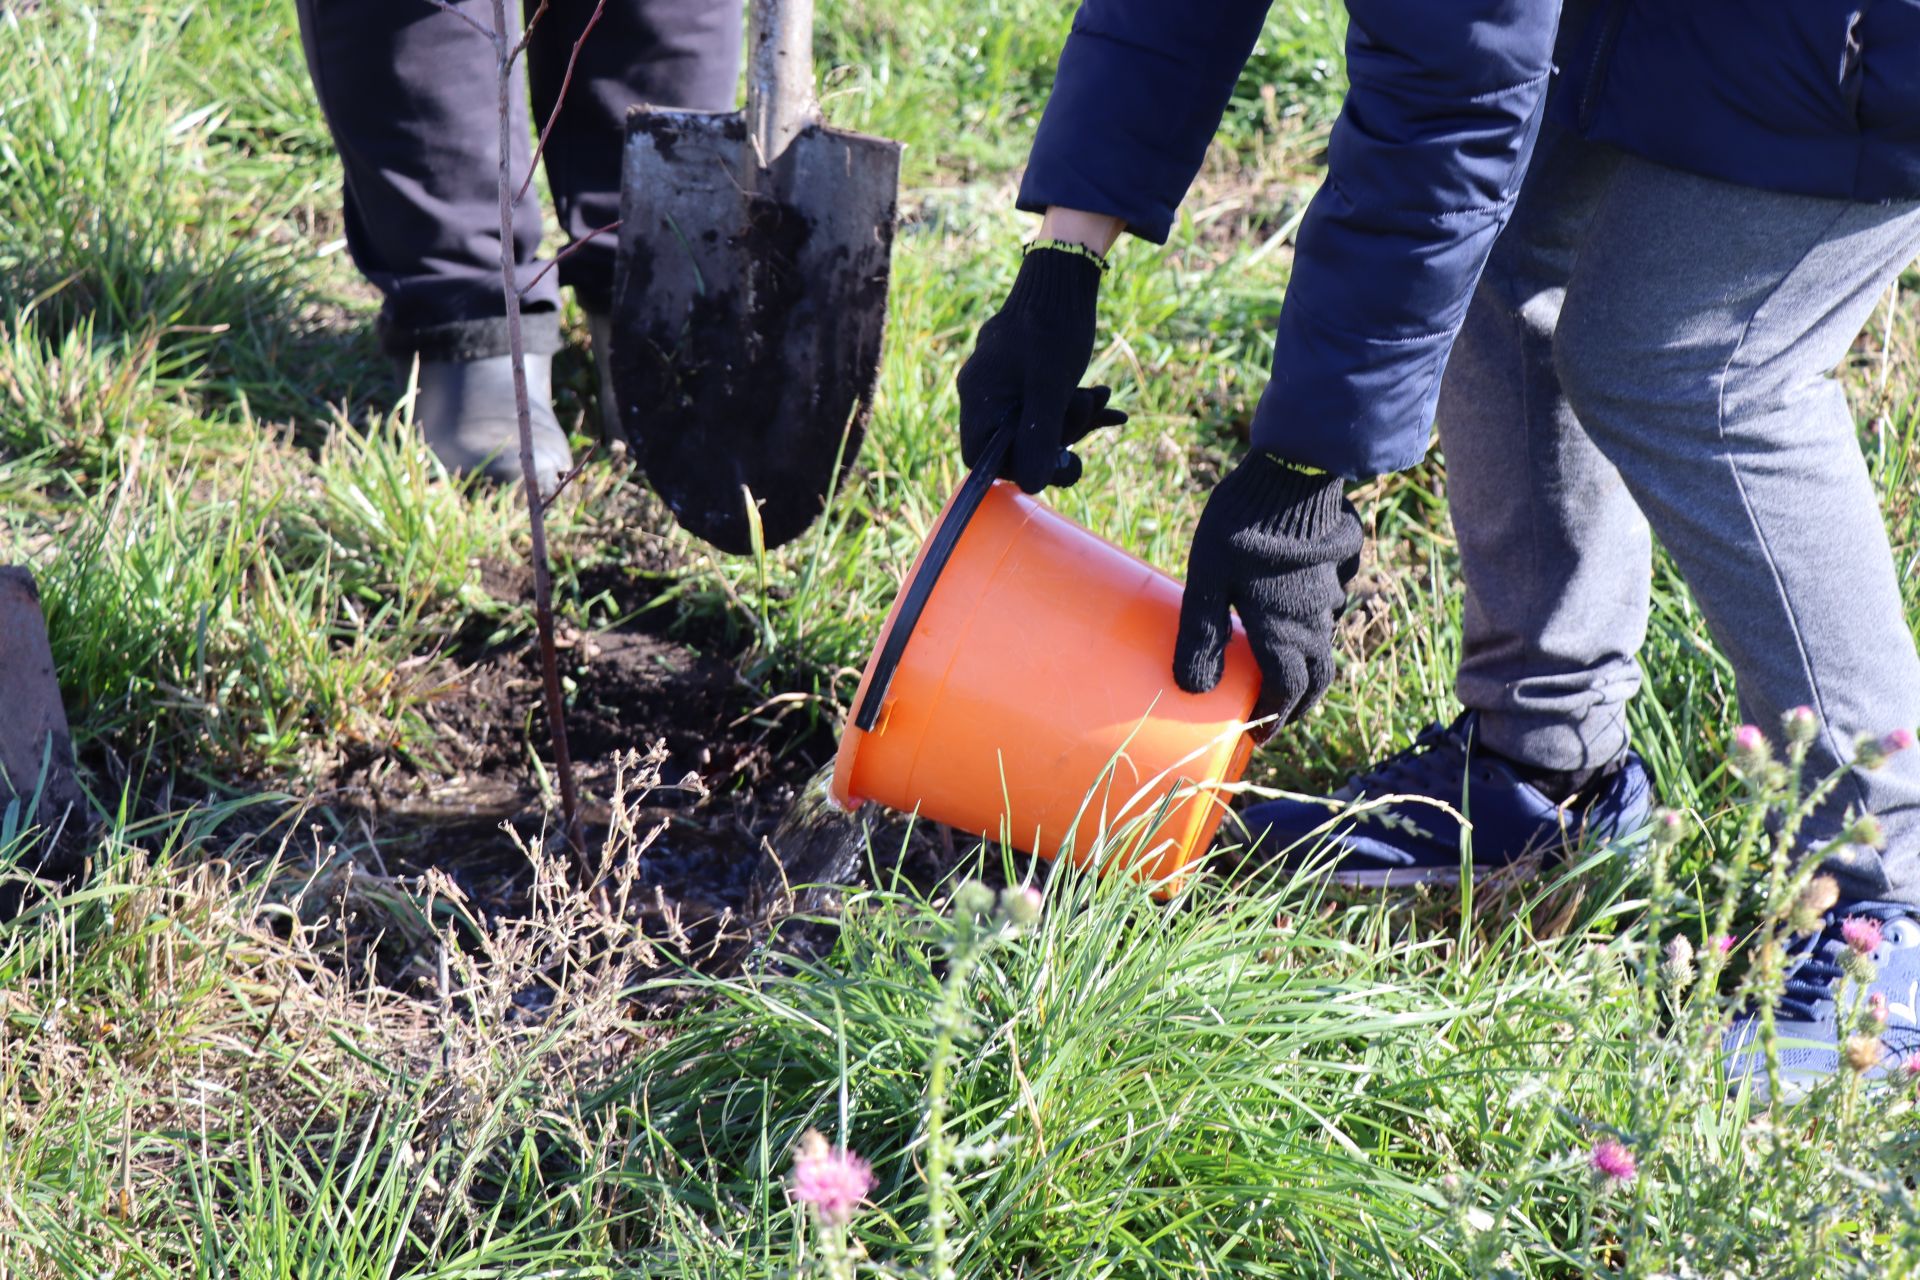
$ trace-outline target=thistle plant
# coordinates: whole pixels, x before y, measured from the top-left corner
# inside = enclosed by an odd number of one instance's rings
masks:
[[[867,1162],[843,1146],[831,1146],[818,1130],[808,1129],[795,1150],[789,1190],[794,1200],[808,1209],[819,1242],[822,1270],[832,1280],[852,1280],[856,1272],[854,1255],[846,1230],[857,1208],[864,1203],[875,1182]]]
[[[922,1173],[927,1199],[925,1263],[918,1273],[939,1280],[955,1280],[955,1175],[970,1161],[991,1157],[992,1149],[959,1144],[947,1128],[954,1067],[961,1045],[975,1028],[968,1001],[971,980],[981,960],[994,949],[1035,928],[1041,917],[1044,901],[1038,889],[1022,885],[996,892],[971,878],[955,888],[937,941],[948,963],[932,1013],[933,1043],[928,1057],[922,1129]],[[818,1271],[831,1280],[852,1280],[860,1266],[848,1233],[848,1224],[875,1184],[868,1162],[810,1128],[796,1148],[788,1189],[794,1201],[807,1209],[818,1244]],[[897,1268],[885,1268],[885,1275],[901,1275]]]
[[[1783,716],[1784,756],[1776,756],[1757,726],[1747,725],[1736,731],[1729,762],[1748,787],[1747,830],[1742,849],[1758,843],[1765,851],[1765,878],[1761,888],[1761,921],[1755,937],[1754,961],[1738,994],[1758,1010],[1760,1043],[1767,1076],[1769,1098],[1783,1097],[1775,1007],[1787,981],[1786,944],[1792,935],[1816,932],[1840,898],[1838,882],[1820,871],[1827,859],[1848,844],[1877,845],[1880,840],[1879,823],[1870,815],[1860,816],[1827,841],[1803,851],[1801,835],[1809,818],[1824,806],[1849,771],[1845,765],[1807,786],[1804,775],[1810,750],[1820,731],[1811,709],[1800,706]],[[1855,765],[1873,769],[1911,742],[1911,733],[1897,731],[1880,738],[1863,738],[1856,748]],[[1737,892],[1723,896],[1716,933],[1725,933],[1741,900]],[[1773,818],[1773,831],[1766,833],[1767,818]]]
[[[960,1150],[946,1128],[953,1062],[961,1039],[973,1029],[967,999],[970,978],[983,955],[1038,923],[1042,908],[1041,894],[1029,885],[1009,888],[997,895],[978,880],[964,881],[952,895],[948,934],[944,942],[948,955],[948,970],[934,1014],[934,1042],[928,1068],[924,1131],[924,1177],[928,1195],[927,1252],[931,1280],[955,1280],[954,1253],[951,1238],[954,1199],[953,1175],[963,1160],[977,1153]]]
[[[1710,886],[1704,920],[1688,911],[1690,896],[1676,890],[1674,868],[1692,833],[1685,816],[1663,810],[1649,831],[1644,942],[1624,937],[1618,944],[1626,955],[1641,954],[1638,1012],[1641,1040],[1653,1053],[1637,1053],[1629,1113],[1616,1135],[1598,1139],[1587,1154],[1594,1176],[1589,1204],[1620,1219],[1615,1234],[1626,1257],[1665,1267],[1673,1260],[1657,1226],[1671,1192],[1660,1185],[1659,1171],[1670,1164],[1685,1167],[1682,1143],[1702,1139],[1696,1108],[1720,1092],[1725,1037],[1736,1016],[1754,1016],[1754,1031],[1745,1052],[1757,1054],[1767,1077],[1767,1098],[1785,1100],[1775,1011],[1791,973],[1792,939],[1828,928],[1842,897],[1840,884],[1821,866],[1844,845],[1874,843],[1880,832],[1872,817],[1855,817],[1824,842],[1806,839],[1808,820],[1828,802],[1847,770],[1809,781],[1804,774],[1820,726],[1811,710],[1798,707],[1783,717],[1775,742],[1754,725],[1741,726],[1729,743],[1726,763],[1747,791],[1731,837],[1699,872]],[[1802,1171],[1819,1150],[1830,1150],[1837,1169],[1853,1155],[1864,1159],[1875,1128],[1859,1123],[1866,1074],[1881,1063],[1887,1006],[1864,993],[1874,977],[1871,955],[1880,944],[1878,919],[1843,919],[1839,932],[1846,945],[1837,1000],[1840,1072],[1805,1107],[1758,1116],[1745,1131],[1768,1153],[1768,1169]],[[1910,744],[1910,735],[1896,733],[1860,742],[1853,767],[1875,767]],[[1738,979],[1730,982],[1728,968],[1737,959],[1747,961]],[[1672,929],[1677,912],[1692,927]],[[1589,1223],[1590,1240],[1605,1237]]]
[[[1616,1139],[1610,1137],[1599,1140],[1590,1151],[1589,1163],[1603,1187],[1630,1185],[1637,1177],[1637,1163],[1632,1151]]]

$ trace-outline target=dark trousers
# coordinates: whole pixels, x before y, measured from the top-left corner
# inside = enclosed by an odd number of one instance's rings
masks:
[[[497,71],[491,41],[431,0],[297,0],[310,73],[343,164],[346,236],[355,265],[385,296],[380,329],[391,353],[442,359],[476,358],[506,353],[499,247]],[[556,213],[569,244],[617,218],[625,115],[635,103],[723,111],[735,106],[741,43],[741,0],[609,0],[583,45],[543,159]],[[595,0],[550,0],[519,67],[512,96],[511,171],[516,187],[526,178],[533,148],[526,85],[530,79],[534,122],[544,127],[559,97],[573,47],[595,9]],[[528,350],[557,350],[559,289],[566,285],[589,310],[606,310],[611,297],[617,235],[609,232],[571,254],[526,293]],[[541,272],[542,217],[531,188],[514,209],[515,255],[522,289]],[[491,0],[457,0],[457,10],[490,28]]]

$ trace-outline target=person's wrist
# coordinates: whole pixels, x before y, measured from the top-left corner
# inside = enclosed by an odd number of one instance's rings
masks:
[[[1103,277],[1111,265],[1105,257],[1088,246],[1068,241],[1045,239],[1036,239],[1023,246],[1022,259],[1037,254],[1063,254],[1092,263]]]
[[[1052,205],[1043,215],[1037,238],[1044,241],[1057,241],[1084,246],[1103,258],[1117,240],[1124,225],[1118,217]]]

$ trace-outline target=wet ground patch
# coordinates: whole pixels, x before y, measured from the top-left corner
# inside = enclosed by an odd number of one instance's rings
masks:
[[[581,841],[589,852],[604,845],[617,820],[657,833],[637,856],[640,917],[702,954],[741,928],[753,872],[764,847],[805,780],[832,757],[831,727],[773,721],[755,713],[768,697],[739,678],[728,660],[640,627],[593,631],[567,627],[559,634],[561,675],[569,696],[568,732],[581,793]],[[536,649],[528,639],[463,663],[443,696],[422,709],[436,733],[436,760],[379,761],[344,782],[342,793],[366,818],[369,851],[394,874],[414,876],[436,869],[462,887],[480,916],[498,919],[523,913],[534,875],[524,847],[561,847]],[[635,785],[643,768],[651,783],[625,813],[615,813],[616,795],[623,783]]]
[[[568,851],[560,830],[536,647],[530,637],[449,657],[440,694],[420,709],[435,736],[432,755],[377,754],[344,767],[324,802],[364,871],[402,888],[441,878],[457,892],[460,928],[473,934],[528,916],[540,881],[534,854],[564,856],[578,867],[579,883],[624,881],[622,910],[660,951],[659,974],[684,965],[708,972],[732,972],[770,944],[816,952],[830,942],[839,896],[827,887],[868,879],[876,862],[921,884],[934,884],[955,864],[956,841],[868,806],[855,820],[822,803],[839,724],[809,691],[768,686],[744,677],[720,627],[676,635],[671,610],[645,607],[673,585],[671,573],[652,570],[582,573],[575,598],[600,602],[585,614],[622,620],[596,629],[564,624],[558,632],[560,671],[569,704],[567,729],[581,795],[579,849]],[[523,589],[523,567],[489,564],[479,576],[487,591],[506,599]],[[424,977],[405,948],[372,966],[381,979],[414,984]],[[394,952],[374,911],[359,943]]]

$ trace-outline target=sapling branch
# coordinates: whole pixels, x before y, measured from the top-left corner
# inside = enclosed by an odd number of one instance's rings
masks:
[[[551,494],[547,495],[542,504],[543,509],[552,507],[569,486],[583,473],[598,451],[600,443],[596,441],[591,447],[586,457],[577,465],[561,474]]]
[[[529,392],[524,365],[525,350],[514,236],[514,189],[511,170],[514,89],[512,69],[520,48],[510,40],[506,0],[492,0],[494,30],[491,37],[497,57],[499,144],[498,184],[501,268],[524,493],[528,509],[536,627],[547,717],[561,795],[563,833],[576,858],[584,858],[578,825],[578,795],[565,724],[565,708],[559,677],[552,608],[552,581],[546,537],[545,504],[540,493],[534,455]]]
[[[550,7],[550,0],[541,0],[535,11],[527,20],[520,38],[513,51],[513,57],[517,59],[528,47],[539,23]]]
[[[569,244],[554,255],[519,291],[521,298],[525,298],[539,282],[563,260],[599,236],[618,230],[622,224],[619,218],[605,225],[597,228]]]
[[[592,30],[604,14],[607,0],[599,0],[572,47],[560,87],[547,120],[541,130],[536,148],[527,172],[515,198],[523,198],[530,187],[543,157],[548,140],[566,100],[581,49]],[[544,11],[546,6],[543,0],[540,11]]]

